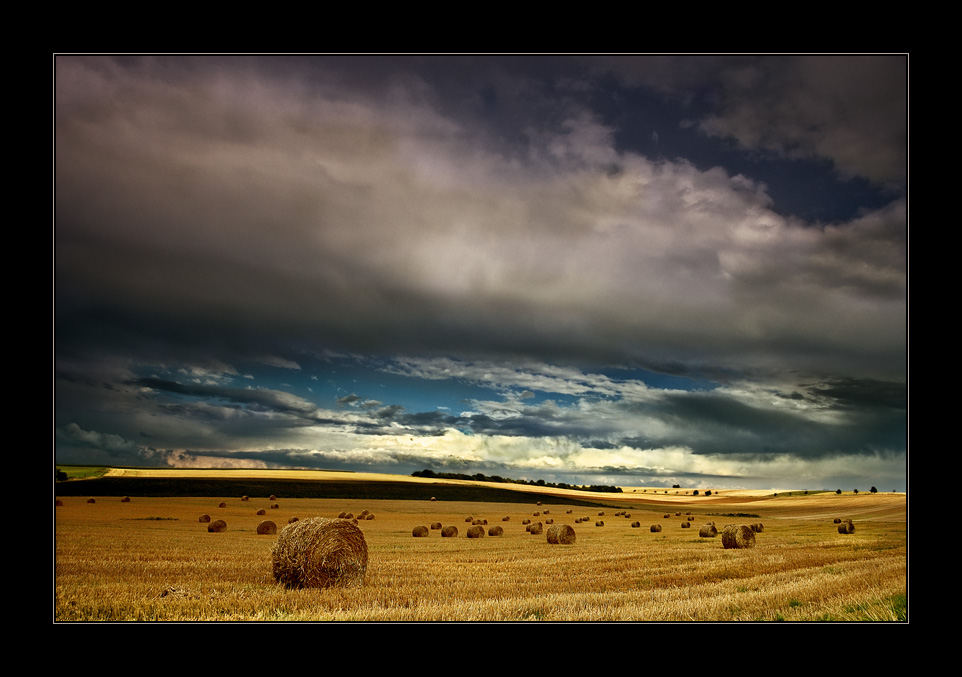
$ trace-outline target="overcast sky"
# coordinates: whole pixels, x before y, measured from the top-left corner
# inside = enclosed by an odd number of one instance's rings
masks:
[[[907,488],[907,56],[56,56],[54,66],[55,461],[156,466],[296,467],[408,473],[421,469],[565,482],[713,488]]]

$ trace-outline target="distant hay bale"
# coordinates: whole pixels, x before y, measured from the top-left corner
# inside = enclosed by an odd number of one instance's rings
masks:
[[[694,521],[695,518],[692,516],[691,516],[686,519],[689,521]]]
[[[435,522],[431,524],[430,528],[433,530],[441,530],[443,525],[439,522]]]
[[[598,511],[598,516],[604,516],[605,514],[605,512],[604,511],[600,511],[599,513]]]
[[[247,500],[248,502],[249,498],[247,495],[245,495],[241,497],[241,500],[246,502]]]
[[[481,525],[484,523],[483,520],[479,519],[475,519],[474,521],[473,519],[472,525],[479,526],[477,525]]]
[[[209,523],[211,520],[211,518],[208,514],[204,514],[199,517],[199,522],[204,523]]]
[[[321,588],[359,584],[363,581],[368,562],[368,551],[363,532],[348,520],[316,517],[290,524],[283,529],[272,549],[272,570],[276,580],[287,588]]]
[[[349,519],[354,519],[354,517],[353,513],[349,512],[345,513],[343,513],[343,518],[346,519],[351,520]]]
[[[666,513],[663,517],[666,519],[668,519],[670,518],[670,514]]]
[[[130,497],[128,496],[124,496],[121,500],[121,502],[128,503],[131,501]]]
[[[576,518],[575,521],[576,524],[581,523],[581,518]]]
[[[572,514],[573,512],[574,511],[570,509],[566,511],[566,514]]]
[[[473,525],[467,530],[466,534],[467,538],[480,538],[484,537],[485,533],[483,526],[479,525]]]
[[[505,522],[510,520],[510,516],[504,516],[502,519],[502,521],[506,521]]]
[[[93,504],[96,503],[95,499],[93,498],[88,498],[86,502],[89,504]]]
[[[717,536],[718,532],[716,527],[712,524],[706,524],[701,527],[699,531],[699,536],[706,538],[713,538]]]
[[[527,525],[531,523],[531,520],[526,518],[527,519],[522,520],[522,524],[525,525]]]
[[[553,518],[550,518],[545,521],[546,524],[553,524],[554,522]]]
[[[220,519],[210,523],[207,528],[208,532],[214,533],[218,533],[226,531],[227,525],[225,521]]]
[[[464,521],[467,523],[473,523],[474,519],[473,517],[469,516],[467,517],[466,517]]]
[[[220,508],[225,508],[227,507],[226,502],[222,502],[217,506]]]
[[[412,531],[412,536],[417,537],[426,537],[429,535],[429,531],[428,527],[419,525],[415,527]]]
[[[277,504],[275,503],[270,506],[271,509],[277,509],[279,508],[279,504]]]
[[[366,517],[365,516],[365,520],[373,520],[375,517],[376,516],[372,513],[368,513]]]
[[[576,534],[574,529],[570,525],[564,524],[553,524],[547,531],[547,542],[551,544],[556,544],[569,545],[575,543],[576,539]]]
[[[681,516],[681,512],[676,512],[675,515],[677,516]]]
[[[546,509],[542,511],[544,515],[545,514],[549,514],[550,511],[547,509]]]
[[[756,533],[760,533],[764,531],[764,527],[762,523],[755,523],[750,525],[752,530]]]
[[[634,528],[638,528],[642,525],[639,524],[641,523],[637,521],[633,522],[632,521],[631,527]]]
[[[542,504],[541,500],[540,502],[539,500],[536,504],[537,506],[541,506]]]
[[[750,527],[743,525],[727,525],[722,532],[722,541],[724,549],[734,549],[753,548],[755,545],[755,533]]]
[[[662,526],[658,524],[652,524],[649,530],[653,533],[661,532],[662,530]]]
[[[496,525],[491,527],[488,531],[488,536],[502,536],[504,532],[503,527]]]
[[[441,536],[446,538],[449,537],[458,537],[458,528],[452,525],[450,525],[443,528],[441,532]]]
[[[295,516],[293,516],[289,518],[288,523],[289,524],[299,521],[299,518]]]
[[[681,524],[681,528],[689,528],[691,527],[691,523],[687,521],[686,521],[682,523]]]
[[[256,533],[260,535],[271,535],[276,534],[277,530],[276,524],[272,521],[266,520],[261,522],[257,526]]]
[[[430,501],[435,501],[437,500],[436,497],[432,496],[430,499]]]
[[[276,495],[272,494],[271,493],[268,500],[271,501],[276,501],[277,499]]]
[[[338,514],[338,518],[340,518],[342,519],[347,517],[347,513],[343,511],[342,512]]]
[[[600,520],[595,523],[595,526],[599,527],[604,526],[604,521],[603,521]]]
[[[266,510],[264,509],[260,509],[256,511],[256,515],[266,515]]]
[[[839,518],[835,518],[833,521],[834,524],[838,524],[841,523],[841,519]]]
[[[855,529],[854,525],[850,519],[839,522],[838,528],[838,532],[842,534],[849,534],[854,533]]]
[[[537,535],[543,533],[543,525],[541,522],[531,523],[527,529],[529,533]]]
[[[62,500],[58,499],[56,499],[55,502],[55,506],[60,507],[64,505]]]
[[[537,511],[533,513],[533,516],[540,516],[541,513]]]

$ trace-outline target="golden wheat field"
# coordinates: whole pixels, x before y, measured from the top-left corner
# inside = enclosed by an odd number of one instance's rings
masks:
[[[181,498],[101,497],[65,497],[55,510],[54,621],[267,621],[476,622],[907,621],[907,515],[905,494],[803,494],[764,496],[747,493],[707,498],[650,492],[598,497],[609,505],[587,508],[553,503],[550,493],[528,503],[479,503],[450,501],[310,499],[226,496]],[[349,587],[287,590],[272,577],[271,550],[278,534],[257,534],[257,524],[270,519],[280,532],[290,519],[364,512],[374,517],[358,521],[370,554],[363,582]],[[701,537],[698,530],[706,523],[760,525],[753,548],[725,549],[720,536]],[[577,537],[572,544],[551,544],[545,536],[550,521],[572,526]],[[199,517],[225,520],[226,531],[211,534]],[[486,520],[484,538],[465,537],[474,520]],[[834,518],[852,519],[855,533],[840,534]],[[457,527],[458,537],[442,538],[437,524]],[[531,534],[522,521],[543,522],[545,533]],[[411,536],[418,525],[429,528],[427,537]],[[502,526],[503,536],[486,535],[493,526]]]

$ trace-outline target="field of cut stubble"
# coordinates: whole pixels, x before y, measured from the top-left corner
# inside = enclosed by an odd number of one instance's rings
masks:
[[[907,527],[905,494],[816,495],[736,500],[645,496],[610,499],[610,506],[587,508],[552,504],[548,495],[538,504],[409,500],[269,499],[262,497],[139,498],[122,503],[118,497],[65,497],[55,511],[54,622],[89,621],[699,621],[907,621]],[[334,517],[345,511],[357,514],[367,509],[375,518],[359,522],[369,549],[369,564],[363,585],[333,589],[285,590],[272,579],[270,549],[277,536],[256,534],[256,524],[268,518],[281,530],[291,517]],[[724,549],[720,537],[700,538],[698,528],[709,520],[718,525],[763,523],[753,549]],[[523,519],[572,524],[578,537],[573,545],[556,545],[526,531]],[[467,516],[504,527],[504,535],[467,539]],[[424,538],[412,538],[412,528],[436,522],[458,527],[458,538],[442,538],[436,529]],[[209,534],[201,514],[227,521],[227,531]],[[855,534],[839,534],[834,517],[854,519]],[[656,522],[664,529],[658,534],[648,530]]]

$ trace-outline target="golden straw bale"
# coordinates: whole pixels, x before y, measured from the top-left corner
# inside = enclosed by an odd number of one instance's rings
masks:
[[[215,533],[224,532],[227,528],[227,523],[223,520],[217,520],[210,523],[207,528],[208,532]]]
[[[754,523],[750,525],[752,530],[756,533],[760,533],[763,532],[764,528],[762,523]]]
[[[652,524],[649,530],[653,533],[661,532],[663,527],[659,524]]]
[[[543,533],[543,524],[540,522],[536,522],[529,525],[527,529],[529,533],[537,535]]]
[[[527,519],[522,520],[522,524],[525,525],[527,525],[531,523],[531,520],[526,518]]]
[[[260,509],[256,511],[256,515],[266,515],[266,510],[264,509]]]
[[[484,524],[483,523],[483,520],[479,519],[475,519],[474,521],[473,519],[472,525],[476,525],[475,526]]]
[[[847,534],[854,533],[855,529],[854,525],[850,519],[839,522],[838,528],[838,532],[842,534]]]
[[[841,519],[839,518],[834,518],[833,522],[834,524],[838,524],[841,523]]]
[[[130,497],[128,496],[124,496],[121,500],[121,502],[128,503],[131,501]]]
[[[551,544],[560,544],[567,545],[575,543],[576,539],[576,534],[574,529],[570,525],[564,524],[553,524],[547,531],[547,542]]]
[[[277,530],[276,524],[272,521],[266,520],[261,522],[257,526],[256,533],[260,535],[271,535],[276,534]]]
[[[275,503],[270,506],[271,509],[277,509],[279,508],[279,504],[277,504]]]
[[[92,504],[96,503],[96,500],[93,498],[88,498],[87,501],[88,504]]]
[[[467,530],[466,534],[467,538],[480,538],[484,537],[485,533],[483,526],[479,525],[473,525]]]
[[[554,523],[554,519],[552,518],[550,518],[546,520],[545,523],[550,525]]]
[[[510,520],[510,516],[504,516],[502,519],[502,521],[508,521]]]
[[[59,507],[64,505],[62,500],[58,499],[56,499],[55,502],[55,506]]]
[[[368,565],[368,548],[362,531],[349,520],[315,517],[287,525],[280,533],[272,549],[272,570],[276,580],[288,588],[324,588],[334,586],[344,586],[362,583]]]
[[[638,528],[642,525],[639,524],[641,523],[637,521],[633,522],[632,521],[631,527],[634,528]]]
[[[298,517],[294,516],[293,516],[289,518],[288,522],[289,524],[292,523],[296,522],[300,519]]]
[[[503,527],[496,525],[489,528],[488,533],[489,536],[502,536],[504,532]]]
[[[368,513],[366,517],[365,516],[365,520],[373,520],[375,517],[376,516],[372,513]]]
[[[220,508],[225,508],[227,507],[226,502],[222,502],[217,506]]]
[[[241,500],[247,502],[245,501],[249,501],[249,497],[247,495],[243,495],[245,496],[242,496]]]
[[[438,530],[442,529],[442,524],[439,522],[436,522],[432,523],[430,528],[433,530]]]
[[[755,533],[750,527],[743,525],[727,525],[722,532],[722,542],[725,549],[753,548],[755,545]]]
[[[412,535],[415,537],[426,537],[429,535],[429,531],[428,527],[424,526],[416,526],[412,531]]]
[[[459,533],[457,527],[452,525],[448,525],[442,529],[441,534],[442,537],[457,537]]]
[[[473,517],[469,516],[467,517],[466,517],[464,521],[467,523],[473,523],[474,519]]]
[[[712,524],[706,524],[701,527],[699,531],[699,537],[712,538],[717,536],[718,532],[716,527]]]
[[[204,523],[209,523],[211,520],[211,518],[208,514],[204,514],[199,517],[199,522]]]
[[[276,495],[272,494],[271,493],[268,500],[271,501],[276,501],[277,499]]]
[[[664,518],[666,519],[670,518],[670,514],[666,513],[665,515],[664,513]]]
[[[600,520],[595,523],[595,526],[604,526],[604,521],[603,521]]]
[[[691,527],[691,523],[687,521],[686,521],[682,523],[681,524],[681,528],[689,528]]]

